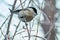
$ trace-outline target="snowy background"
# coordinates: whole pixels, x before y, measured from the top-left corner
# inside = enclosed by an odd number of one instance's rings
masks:
[[[0,28],[3,23],[9,15],[11,14],[8,8],[10,8],[11,10],[14,0],[0,0]],[[31,27],[32,29],[33,29],[33,31],[31,31],[31,36],[33,34],[35,35],[36,34],[36,30],[37,30],[37,24],[39,28],[38,33],[39,36],[44,37],[44,32],[43,32],[43,29],[42,29],[40,24],[38,25],[38,19],[39,19],[39,16],[40,16],[40,21],[44,20],[43,15],[41,13],[38,8],[36,8],[38,10],[38,15],[32,21],[28,23],[29,26],[28,27],[30,28]],[[17,33],[24,31],[23,33],[19,34],[16,35],[14,38],[14,40],[24,40],[24,39],[27,40],[28,38],[26,37],[26,38],[23,38],[23,36],[27,36],[27,31],[25,29],[23,29],[23,26],[25,25],[24,22],[21,22],[19,26],[18,30],[17,30],[18,32]],[[20,20],[18,19],[17,15],[13,15],[12,21],[10,26],[9,33],[10,35],[9,36],[12,37],[14,34],[16,27],[18,24]],[[9,17],[5,24],[2,26],[2,29],[0,30],[0,40],[4,40],[4,36],[2,35],[1,30],[2,30],[3,33],[5,35],[6,34],[6,30],[7,30],[7,25],[9,25],[7,24],[9,19]],[[60,0],[56,0],[56,8],[60,9]],[[60,23],[57,22],[55,23],[57,27],[58,24],[57,31],[60,32],[60,27],[59,27],[60,26]],[[38,0],[41,3],[39,4],[40,6],[44,7],[44,5],[42,5],[43,0]],[[60,33],[57,33],[57,36],[59,40],[60,40]],[[17,1],[16,8],[19,5],[20,2],[19,2],[19,0]],[[28,5],[28,2],[30,2],[27,0],[25,4],[25,7]],[[35,39],[34,37],[31,37],[31,40]],[[41,40],[39,37],[38,40]],[[60,18],[58,20],[60,22]],[[35,1],[36,4],[38,3]],[[24,2],[24,0],[21,1]],[[22,7],[17,8],[18,9]],[[32,25],[33,25],[33,28],[32,28]],[[31,6],[30,4],[29,6]],[[56,14],[58,16],[58,14]],[[34,22],[32,23],[32,22]],[[33,24],[34,23],[34,25]],[[24,4],[23,4],[24,5]],[[34,6],[35,7],[35,6]],[[41,16],[40,15],[41,15]]]

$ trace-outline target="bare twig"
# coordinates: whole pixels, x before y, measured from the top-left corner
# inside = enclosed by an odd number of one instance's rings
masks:
[[[3,1],[4,4],[12,7],[12,5],[8,3],[4,0]]]
[[[20,21],[17,26],[14,34],[12,40],[13,40],[16,34],[18,28],[21,21]]]
[[[30,35],[27,23],[25,22],[26,27],[28,34],[28,38],[29,36],[28,40],[30,40]]]
[[[3,34],[4,38],[5,36],[2,31],[1,29],[2,36]]]
[[[30,0],[27,6],[28,7],[32,0]]]
[[[25,30],[23,31],[16,34],[16,35],[20,34],[24,32],[25,32]]]
[[[16,8],[16,9],[20,7],[22,3],[23,4],[28,0],[25,0],[25,1],[19,4]]]
[[[21,37],[25,40],[23,36]]]
[[[35,5],[37,7],[41,10],[40,6],[38,5],[32,0],[32,1]]]
[[[21,3],[22,3],[21,0],[20,1],[20,4],[23,10],[24,10],[23,5]],[[24,13],[24,11],[22,12]]]
[[[35,37],[40,38],[44,40],[48,40],[47,39],[36,35],[30,35],[31,37]],[[29,36],[25,36],[23,37],[27,37]]]
[[[28,40],[30,40],[30,35],[27,24],[25,21],[27,32],[28,32],[28,36],[29,36]],[[22,3],[21,5],[21,0],[20,1],[20,3],[23,10],[24,10]],[[23,12],[24,14],[24,11]]]
[[[8,20],[9,16],[8,16],[1,26],[0,29],[1,29],[7,20]]]
[[[13,13],[11,13],[10,18],[8,24],[8,26],[6,34],[8,37],[9,31],[9,30],[11,22],[13,15]],[[14,10],[16,2],[18,1],[16,0],[15,0],[13,6],[12,5],[12,10]],[[4,40],[7,40],[7,38],[6,36]]]
[[[24,32],[25,32],[26,29],[18,33],[17,32],[15,36]],[[32,30],[30,31],[34,31],[36,30]]]
[[[48,17],[45,12],[42,12],[42,13],[46,18],[49,23],[50,23],[50,21]],[[39,4],[38,6],[33,0],[32,1],[40,10],[41,11],[42,11],[40,7],[39,8]]]
[[[38,32],[40,20],[39,21],[40,17],[39,16],[37,28],[36,37],[38,34]],[[37,40],[37,37],[34,39]]]

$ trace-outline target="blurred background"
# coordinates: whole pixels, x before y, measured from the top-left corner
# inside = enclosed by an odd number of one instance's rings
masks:
[[[0,0],[0,40],[60,40],[60,0]],[[18,15],[14,14],[10,12],[9,8],[13,10],[22,9],[22,6],[24,8],[31,7],[35,7],[37,10],[38,15],[34,18],[33,19],[32,21],[26,23],[28,24],[27,27],[29,28],[26,28],[26,26],[24,22],[22,22],[19,18],[18,20]]]

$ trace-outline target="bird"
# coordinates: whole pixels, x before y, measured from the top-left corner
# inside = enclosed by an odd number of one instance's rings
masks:
[[[30,22],[37,14],[37,9],[33,7],[27,7],[27,8],[14,10],[9,9],[11,13],[12,12],[14,14],[18,15],[18,17],[21,21],[26,22]]]

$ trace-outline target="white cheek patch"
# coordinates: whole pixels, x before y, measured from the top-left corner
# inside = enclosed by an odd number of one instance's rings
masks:
[[[33,14],[31,15],[36,16],[36,14],[32,8],[27,8],[30,10],[30,14]]]
[[[21,12],[23,11],[19,12],[18,17],[20,17],[24,16],[23,12]]]

